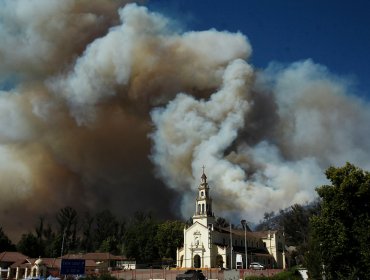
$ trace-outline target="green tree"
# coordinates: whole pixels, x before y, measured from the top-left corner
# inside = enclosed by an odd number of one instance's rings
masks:
[[[14,251],[16,247],[15,246],[4,232],[1,226],[0,227],[0,252],[7,251]]]
[[[119,228],[119,224],[117,221],[116,217],[108,210],[103,210],[95,215],[95,222],[96,222],[94,231],[95,233],[95,242],[100,245],[104,240],[106,240],[111,237],[116,237]]]
[[[281,223],[283,228],[284,228],[285,234],[286,245],[291,246],[295,246],[296,250],[291,254],[292,260],[291,265],[297,264],[298,265],[303,264],[305,255],[308,251],[309,233],[309,220],[312,215],[319,213],[320,205],[317,200],[307,205],[302,205],[296,204],[290,207],[284,211],[280,211],[280,214],[282,217]],[[311,250],[311,255],[313,253]]]
[[[321,252],[320,243],[316,240],[312,240],[314,239],[310,238],[308,244],[309,251],[308,249],[306,253],[305,252],[304,259],[305,265],[308,269],[309,279],[313,279],[314,280],[318,279],[322,279],[322,265]]]
[[[311,218],[312,240],[310,251],[319,248],[322,272],[326,274],[326,279],[366,279],[370,273],[370,235],[369,231],[370,225],[370,173],[348,163],[344,167],[338,168],[330,167],[326,172],[327,178],[331,181],[332,185],[324,185],[317,189],[317,193],[322,200],[321,207],[321,212]],[[308,263],[308,270],[315,271],[311,263]]]
[[[86,212],[82,220],[82,236],[81,240],[80,249],[83,251],[88,252],[93,250],[93,235],[92,230],[94,219],[95,218],[91,217],[90,213]]]
[[[58,257],[60,253],[61,243],[57,244],[56,236],[52,229],[52,228],[50,224],[48,224],[46,228],[43,231],[44,239],[45,237],[44,244],[44,255],[48,257]]]
[[[125,249],[125,253],[128,258],[132,258],[136,259],[137,263],[150,263],[154,260],[158,259],[159,256],[158,251],[155,246],[155,238],[157,231],[157,224],[152,217],[151,214],[145,214],[141,212],[136,212],[132,220],[128,225],[126,230],[124,239]]]
[[[39,241],[38,237],[31,233],[27,233],[29,234],[23,234],[20,240],[17,245],[17,250],[23,254],[30,257],[35,258],[39,256]]]
[[[76,249],[77,245],[77,229],[78,215],[76,211],[76,210],[71,207],[67,207],[60,209],[60,210],[57,215],[57,220],[60,229],[59,234],[61,236],[63,244],[63,252],[61,253],[68,252],[69,250],[73,250]]]
[[[215,222],[215,226],[222,228],[224,228],[229,227],[229,224],[225,218],[221,217],[217,217],[216,221]]]
[[[282,227],[282,221],[283,215],[280,215],[283,213],[278,214],[274,214],[276,213],[272,211],[273,212],[266,212],[265,211],[263,220],[256,226],[255,230],[257,231],[261,231],[274,230],[279,228]]]
[[[116,253],[117,251],[117,244],[118,244],[117,240],[114,236],[110,236],[106,238],[108,239],[103,240],[100,244],[99,251],[102,252],[107,252]]]
[[[283,220],[284,228],[286,236],[289,236],[290,238],[287,243],[292,243],[292,245],[305,244],[308,238],[308,233],[309,219],[310,215],[306,208],[298,204],[296,204],[292,206],[291,205],[290,209],[283,214]]]
[[[60,234],[54,234],[53,232],[52,236],[54,236],[46,243],[45,250],[45,256],[56,258],[56,257],[60,257],[62,254],[62,243],[64,247],[63,239],[63,236]],[[63,247],[63,253],[65,253],[65,251]]]
[[[120,223],[114,215],[108,210],[104,210],[95,215],[94,240],[94,247],[100,251],[113,253],[117,254],[121,253],[122,244],[123,240],[124,230],[125,227],[124,222]]]
[[[159,224],[157,229],[157,233],[155,237],[156,247],[157,245],[159,257],[163,259],[165,258],[169,258],[176,259],[176,250],[183,242],[183,231],[185,223],[178,221],[166,221]]]
[[[45,218],[42,216],[40,216],[38,222],[38,223],[35,228],[35,231],[37,239],[38,244],[37,251],[37,256],[44,256],[45,254],[45,248],[44,239],[45,233],[44,224]]]
[[[54,233],[52,229],[50,224],[45,225],[45,220],[44,216],[40,216],[37,223],[34,228],[34,232],[23,234],[21,238],[17,244],[17,250],[28,256],[33,257],[45,256],[50,257],[58,257],[60,253],[61,245],[61,241],[57,241]]]

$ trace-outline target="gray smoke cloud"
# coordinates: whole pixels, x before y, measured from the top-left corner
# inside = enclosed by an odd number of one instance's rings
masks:
[[[163,217],[190,217],[194,213],[196,188],[204,165],[211,185],[216,215],[236,220],[242,217],[255,222],[267,211],[277,210],[293,204],[311,201],[315,196],[314,187],[326,182],[322,172],[329,165],[340,165],[347,161],[369,169],[369,104],[351,94],[351,86],[344,80],[334,76],[324,67],[307,60],[284,66],[272,63],[267,69],[257,70],[247,62],[253,50],[245,34],[213,30],[196,32],[179,30],[171,20],[142,6],[124,1],[60,1],[56,0],[12,1],[3,0],[0,15],[0,89],[0,220],[5,232],[14,236],[31,228],[40,214],[52,215],[62,207],[71,206],[81,211],[107,208],[119,215],[127,216],[138,210],[151,210]]]
[[[347,160],[368,170],[370,145],[367,139],[370,134],[368,123],[370,119],[369,105],[350,93],[350,84],[345,80],[334,76],[324,67],[307,60],[283,67],[273,63],[264,71],[253,71],[246,61],[234,60],[225,68],[224,77],[219,90],[210,95],[209,100],[198,100],[182,92],[164,108],[152,110],[152,118],[157,130],[151,135],[154,143],[153,160],[159,168],[159,172],[169,185],[184,192],[183,213],[191,213],[193,206],[190,202],[195,193],[191,186],[196,186],[203,163],[207,168],[207,175],[211,180],[216,203],[215,210],[234,221],[244,217],[253,222],[257,222],[265,212],[283,209],[295,203],[305,204],[316,198],[315,187],[327,183],[323,171],[330,165],[343,165]]]

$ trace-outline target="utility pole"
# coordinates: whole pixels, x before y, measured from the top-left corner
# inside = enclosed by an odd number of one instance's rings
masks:
[[[282,247],[283,251],[282,253],[283,261],[283,269],[286,269],[286,265],[285,254],[285,230],[283,226],[283,234],[282,232],[283,238],[283,249]]]
[[[244,235],[245,239],[245,269],[249,268],[248,267],[248,248],[246,236],[246,228],[247,224],[246,220],[241,220],[241,223],[244,229],[245,237]]]
[[[61,249],[61,258],[63,255],[64,243],[66,231],[66,229],[64,229],[62,240]]]
[[[231,224],[230,222],[230,269],[234,268],[233,267],[233,256],[232,258],[233,250],[232,237]]]

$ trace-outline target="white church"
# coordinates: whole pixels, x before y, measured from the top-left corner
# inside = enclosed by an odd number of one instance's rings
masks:
[[[229,227],[224,228],[217,226],[215,217],[212,210],[212,200],[210,194],[210,190],[203,167],[203,173],[201,177],[201,182],[198,188],[198,194],[196,200],[195,213],[193,216],[193,223],[190,227],[184,228],[184,242],[183,247],[177,249],[177,267],[186,268],[242,268],[249,267],[250,262],[258,262],[269,268],[285,268],[286,261],[283,248],[285,246],[284,233],[280,231],[251,232],[247,226],[243,229],[232,229]]]

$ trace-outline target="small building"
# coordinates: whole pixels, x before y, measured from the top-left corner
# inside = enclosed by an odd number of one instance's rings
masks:
[[[43,258],[39,257],[38,259],[30,258],[18,252],[2,252],[0,255],[0,279],[19,279],[44,277],[45,278],[49,276],[56,277],[60,276],[61,267],[62,263],[62,259],[68,259],[85,260],[85,275],[91,275],[110,272],[111,270],[120,269],[124,261],[128,261],[122,256],[116,256],[109,253],[97,253],[75,254],[67,254],[59,258]],[[130,269],[135,267],[133,260],[130,263]]]
[[[117,256],[110,253],[100,252],[89,252],[91,253],[79,254],[68,254],[61,257],[64,259],[81,259],[85,260],[85,272],[87,275],[92,274],[106,273],[111,271],[117,269],[121,268],[122,262],[128,260],[122,256]]]
[[[88,253],[84,254],[84,258],[86,261],[90,260],[95,262],[100,273],[105,272],[111,271],[117,268],[120,268],[122,262],[126,260],[126,258],[122,256],[117,256],[113,255],[110,253],[102,253],[96,252],[98,253]]]
[[[12,266],[19,263],[20,264],[24,262],[27,262],[28,257],[20,253],[16,252],[5,252],[7,251],[0,253],[0,279],[9,278],[13,277],[12,272]],[[29,268],[32,267],[30,263]]]
[[[188,268],[237,268],[237,256],[242,256],[243,269],[245,266],[247,250],[247,264],[257,261],[263,264],[267,267],[276,268],[285,268],[284,244],[285,244],[283,231],[274,231],[254,232],[241,229],[234,229],[230,227],[221,227],[216,224],[216,220],[212,208],[212,199],[210,195],[210,188],[207,182],[207,177],[203,170],[196,200],[195,209],[195,213],[193,216],[193,223],[190,227],[184,228],[184,242],[183,247],[177,249],[177,267]]]
[[[1,278],[12,279],[18,279],[33,278],[46,277],[47,273],[47,267],[43,259],[39,258],[37,259],[29,258],[17,252],[5,252],[13,255],[17,255],[20,257],[16,261],[9,265],[7,269],[7,274],[5,278],[4,275],[1,275]]]

